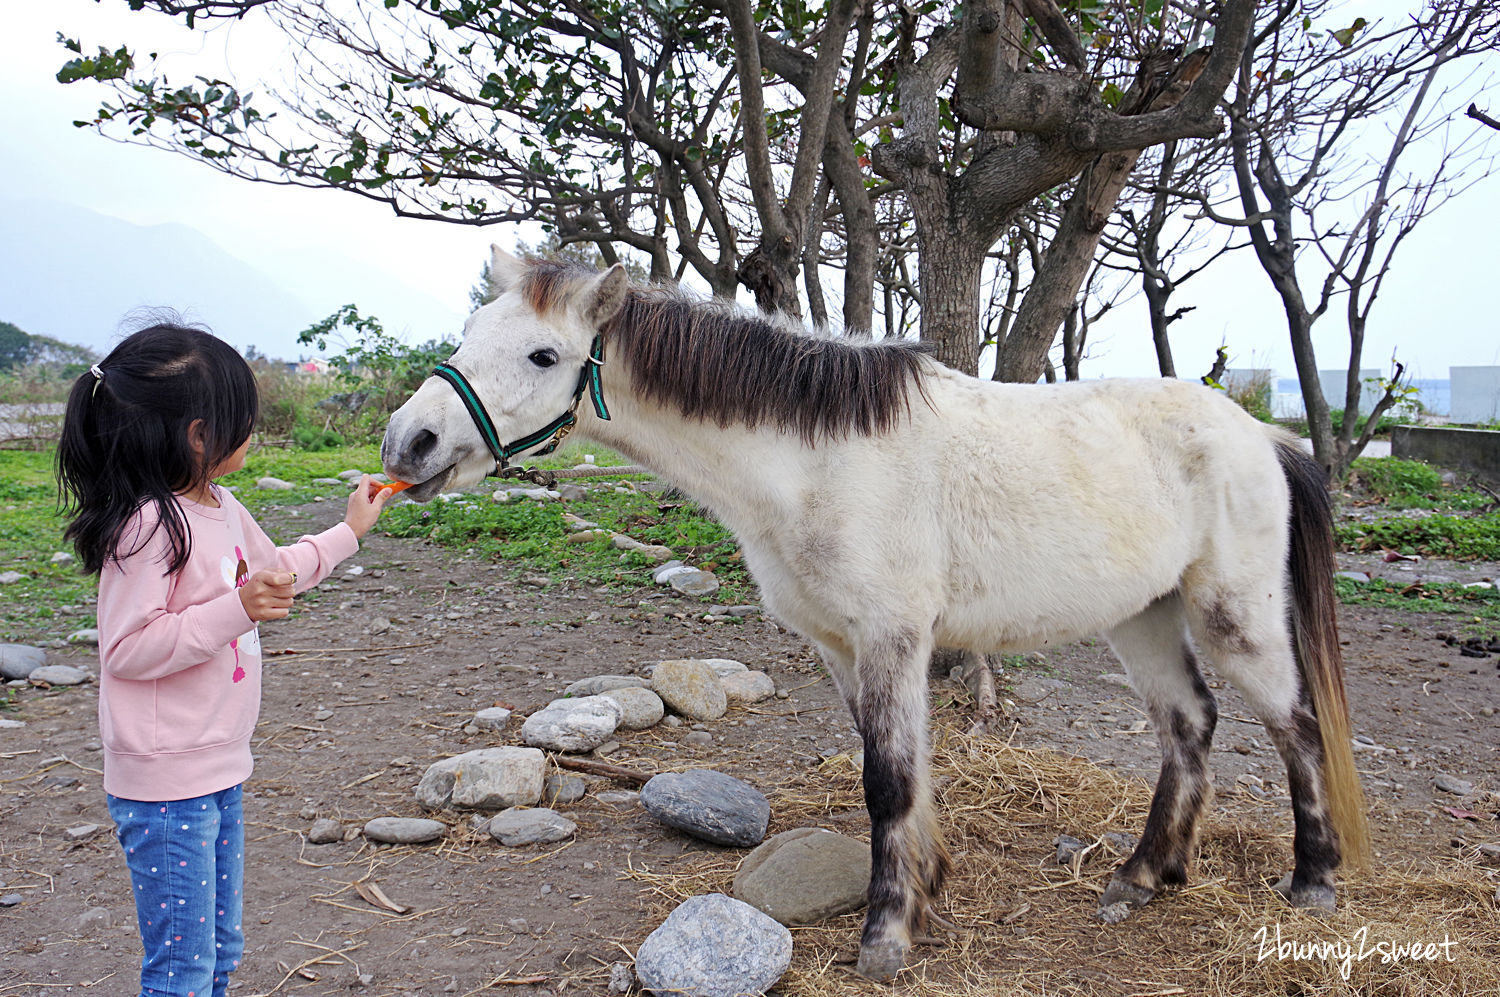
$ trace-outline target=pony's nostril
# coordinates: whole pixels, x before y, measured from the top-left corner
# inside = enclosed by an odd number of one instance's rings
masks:
[[[422,460],[434,449],[438,440],[436,434],[424,429],[414,436],[410,442],[407,449],[410,456],[417,460]]]

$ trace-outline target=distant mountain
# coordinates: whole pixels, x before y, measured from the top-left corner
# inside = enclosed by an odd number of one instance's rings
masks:
[[[463,318],[457,309],[371,273],[363,286],[350,284],[344,273],[333,279],[319,302],[288,291],[271,271],[231,255],[202,232],[182,224],[139,225],[58,201],[0,199],[0,319],[31,333],[107,351],[121,335],[149,323],[150,308],[171,307],[189,321],[203,324],[241,350],[251,345],[272,358],[294,359],[311,351],[295,342],[298,333],[345,303],[356,303],[363,314],[375,314],[391,331],[400,331],[418,315],[433,337],[457,328]]]

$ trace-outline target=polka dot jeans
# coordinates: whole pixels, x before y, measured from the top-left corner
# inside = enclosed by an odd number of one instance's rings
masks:
[[[241,786],[198,798],[165,802],[134,801],[108,796],[107,801],[130,871],[144,953],[141,965],[141,997],[224,997],[230,972],[238,966],[243,950],[241,923],[244,835]]]

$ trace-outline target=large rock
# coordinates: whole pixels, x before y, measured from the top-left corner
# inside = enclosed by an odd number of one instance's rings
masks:
[[[652,777],[640,791],[640,802],[649,813],[664,823],[694,836],[714,843],[739,847],[756,845],[763,839],[769,822],[770,808],[765,796],[747,783],[726,774],[706,769],[696,769],[678,773],[665,773]]]
[[[429,767],[414,791],[418,802],[430,809],[451,807],[473,810],[501,810],[516,806],[529,806],[538,802],[542,793],[546,764],[544,754],[535,748],[508,746],[475,750],[442,760]]]
[[[792,951],[792,936],[786,928],[752,907],[721,893],[692,897],[677,907],[664,923],[647,937],[636,954],[636,975],[642,986],[653,993],[678,997],[740,997],[762,993],[776,984],[789,967]]]
[[[649,685],[648,680],[639,676],[611,675],[599,675],[572,682],[563,689],[563,697],[584,697],[598,695],[610,690],[633,687],[644,688]]]
[[[725,691],[727,702],[732,705],[743,705],[756,703],[773,697],[776,692],[773,680],[763,671],[741,671],[722,676],[721,683]]]
[[[662,699],[654,692],[646,688],[627,687],[611,689],[599,694],[613,700],[621,706],[622,717],[619,727],[627,730],[646,730],[663,720],[665,709]]]
[[[562,752],[586,752],[603,744],[618,727],[624,713],[619,703],[601,695],[554,700],[546,707],[527,718],[522,727],[522,738],[528,745]]]
[[[0,678],[7,680],[27,679],[32,671],[46,664],[46,654],[42,648],[19,644],[0,644]]]
[[[517,846],[536,843],[549,843],[564,840],[576,833],[576,824],[555,811],[547,808],[516,808],[502,811],[489,822],[487,831],[496,840],[507,846]]]
[[[652,675],[651,688],[674,711],[685,717],[696,720],[716,720],[727,711],[727,697],[718,675],[705,661],[694,659],[671,659],[657,663]]]
[[[865,843],[821,828],[798,828],[770,838],[745,857],[734,881],[733,894],[785,925],[808,925],[859,909],[866,904],[871,864],[871,847]]]

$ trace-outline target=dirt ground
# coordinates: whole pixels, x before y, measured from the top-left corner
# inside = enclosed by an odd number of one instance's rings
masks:
[[[807,644],[767,619],[705,623],[705,605],[645,589],[625,593],[576,587],[560,577],[545,590],[512,579],[506,569],[416,541],[374,536],[352,561],[364,574],[327,581],[291,622],[262,626],[267,676],[254,775],[247,785],[246,959],[233,984],[237,994],[606,993],[610,964],[627,960],[669,907],[660,879],[722,861],[726,852],[659,825],[607,779],[592,779],[587,797],[559,808],[579,825],[573,842],[510,849],[473,830],[470,814],[437,814],[452,826],[441,844],[410,847],[374,847],[352,832],[374,816],[421,815],[412,791],[427,765],[456,752],[519,741],[519,719],[499,733],[465,734],[474,712],[497,703],[527,715],[572,680],[602,673],[631,673],[666,657],[726,657],[766,671],[788,694],[706,725],[712,744],[685,745],[686,726],[620,734],[608,761],[649,772],[711,766],[747,779],[771,797],[773,833],[807,822],[805,802],[842,778],[858,745],[851,723]],[[133,993],[139,949],[126,872],[111,833],[101,785],[94,683],[77,688],[22,691],[17,729],[0,730],[0,896],[20,894],[19,905],[0,908],[0,994]],[[1346,607],[1341,619],[1356,733],[1374,744],[1358,755],[1371,805],[1377,864],[1400,863],[1417,870],[1466,870],[1493,892],[1500,871],[1478,846],[1500,841],[1494,812],[1500,807],[1500,655],[1469,659],[1437,638],[1460,623],[1452,617]],[[1009,661],[1000,678],[1009,716],[990,741],[1070,754],[1129,777],[1152,781],[1159,756],[1143,712],[1102,641]],[[1222,716],[1212,758],[1218,807],[1259,816],[1282,835],[1290,825],[1284,773],[1262,730],[1230,689],[1213,679]],[[957,682],[934,681],[935,720],[943,738],[967,738],[967,697]],[[1009,846],[1040,868],[1055,834],[1077,830],[1060,806],[1048,826],[1031,827]],[[1091,893],[1033,893],[1054,917],[1090,923]],[[869,830],[862,808],[833,800],[813,821],[859,837]],[[311,845],[305,833],[318,817],[335,817],[352,831],[343,843]],[[329,503],[307,506],[280,531],[289,536],[334,522]],[[1495,565],[1425,565],[1421,569],[1479,579],[1497,574]],[[49,651],[49,661],[98,668],[91,647]],[[355,881],[374,884],[408,913],[385,912],[362,897]],[[1473,782],[1478,790],[1466,799],[1434,789],[1440,773]],[[843,953],[856,949],[859,919],[841,921]],[[1111,861],[1083,870],[1096,888],[1108,879]],[[78,842],[64,832],[90,822],[102,830]],[[995,908],[1024,910],[1019,897],[998,897]],[[924,992],[921,984],[904,981],[897,991]],[[1261,869],[1269,882],[1286,869]]]

